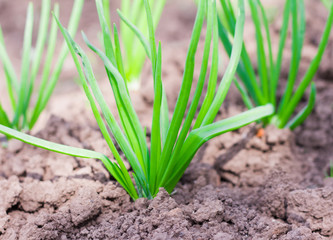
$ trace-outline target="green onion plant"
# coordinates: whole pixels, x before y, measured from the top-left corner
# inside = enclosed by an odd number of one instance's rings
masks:
[[[333,21],[333,6],[330,6],[329,14],[317,52],[306,72],[302,77],[301,81],[297,87],[295,82],[299,76],[299,69],[306,25],[304,0],[286,0],[283,13],[283,20],[280,34],[279,43],[276,56],[273,55],[270,30],[266,14],[263,6],[260,0],[249,0],[248,3],[250,7],[253,23],[255,28],[257,47],[257,69],[253,66],[245,45],[245,43],[242,48],[241,59],[237,69],[237,74],[238,78],[234,81],[241,94],[245,104],[250,110],[254,106],[258,106],[269,103],[272,103],[275,109],[275,114],[262,120],[266,124],[273,124],[279,128],[287,128],[294,129],[304,121],[314,108],[316,93],[315,83],[313,82],[313,78],[318,68],[328,42]],[[221,0],[221,4],[227,20],[229,28],[227,29],[219,20],[219,35],[226,51],[230,56],[235,35],[234,28],[236,20],[230,0]],[[286,86],[280,100],[277,94],[277,90],[279,83],[283,58],[283,53],[288,33],[289,23],[291,26],[291,35],[292,41],[290,67]],[[304,95],[307,88],[310,88],[310,96],[307,104],[300,112],[294,113]]]
[[[148,39],[148,26],[146,22],[145,8],[142,0],[121,0],[121,13],[119,16],[126,21],[121,21],[120,24],[119,38],[123,52],[123,61],[125,76],[125,81],[127,82],[130,89],[135,89],[139,88],[141,82],[140,81],[141,74],[146,58],[147,58],[145,50],[139,39],[135,37],[135,34],[129,26],[127,20],[135,25],[135,28],[141,32]],[[152,10],[152,18],[155,29],[158,24],[166,2],[166,0],[148,0]],[[104,16],[110,28],[111,28],[110,8],[110,0],[103,0]]]
[[[50,17],[51,9],[51,0],[43,0],[42,4],[38,34],[36,44],[33,48],[32,43],[34,16],[33,11],[33,4],[31,1],[28,6],[26,20],[22,53],[21,72],[19,78],[16,73],[14,67],[6,50],[3,34],[0,26],[0,61],[3,65],[7,86],[7,90],[12,110],[13,117],[5,110],[4,106],[0,103],[0,124],[19,130],[31,130],[37,121],[40,115],[46,106],[54,89],[62,69],[64,61],[69,52],[65,42],[53,67],[52,63],[55,61],[55,51],[58,27],[55,20]],[[68,31],[74,37],[78,25],[84,1],[85,0],[75,0],[69,23]],[[59,5],[55,4],[53,10],[55,16],[59,16]],[[41,73],[40,83],[37,90],[38,81],[37,80],[38,73]],[[44,62],[41,67],[41,60],[45,57]],[[51,27],[48,26],[51,18]]]
[[[215,0],[201,0],[199,6],[188,50],[182,83],[177,102],[171,120],[169,118],[169,109],[162,81],[162,57],[161,42],[156,46],[153,20],[150,6],[148,0],[144,0],[145,10],[149,32],[149,40],[127,19],[123,18],[131,27],[142,44],[151,62],[154,85],[154,98],[150,142],[150,149],[148,146],[146,130],[141,124],[133,106],[127,86],[119,42],[119,37],[116,25],[113,26],[113,40],[103,13],[104,9],[101,0],[96,0],[97,9],[103,34],[104,51],[100,50],[91,44],[83,33],[83,37],[88,47],[102,59],[116,102],[121,126],[117,121],[112,112],[108,107],[95,78],[92,67],[86,54],[74,41],[57,19],[59,26],[66,40],[79,74],[82,86],[101,131],[115,159],[113,162],[103,154],[89,150],[76,148],[53,143],[24,134],[0,125],[0,132],[30,144],[46,149],[64,154],[80,157],[100,159],[111,174],[124,188],[134,200],[140,197],[153,198],[162,186],[171,193],[200,147],[206,142],[214,137],[239,128],[273,113],[273,106],[269,104],[252,109],[235,116],[215,122],[213,122],[223,102],[234,77],[241,53],[245,16],[243,0],[239,0],[239,11],[235,26],[235,39],[230,62],[220,83],[217,83],[218,55],[218,32],[216,8]],[[192,85],[196,51],[203,27],[205,16],[208,16],[205,42],[200,75],[195,88],[195,93],[190,105],[189,100]],[[115,145],[119,146],[130,164],[133,172],[131,176],[127,169]],[[208,82],[208,88],[200,108],[199,104],[206,78]],[[208,62],[211,61],[211,67],[208,74]],[[197,110],[199,110],[198,117],[194,120]]]

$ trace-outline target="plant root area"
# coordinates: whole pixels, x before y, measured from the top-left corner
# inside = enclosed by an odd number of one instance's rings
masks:
[[[11,139],[8,148],[0,148],[0,240],[23,239],[151,239],[159,240],[176,239],[212,239],[216,240],[271,239],[288,240],[333,239],[333,178],[328,178],[330,164],[333,160],[333,41],[331,40],[316,79],[318,94],[316,106],[313,113],[302,125],[293,132],[269,126],[262,132],[253,124],[234,132],[227,133],[210,141],[201,148],[171,195],[162,188],[154,200],[140,199],[133,202],[125,191],[110,175],[99,160],[75,158],[48,152]],[[101,152],[112,158],[82,93],[74,84],[62,81],[45,114],[49,120],[40,122],[34,135],[51,141]],[[162,17],[161,28],[166,27],[166,32],[158,32],[158,37],[172,42],[164,47],[164,63],[163,76],[170,105],[174,106],[178,91],[188,43],[196,8],[187,1],[176,6],[175,1],[171,1]],[[308,1],[307,6],[307,35],[301,71],[305,71],[320,39],[319,26],[323,26],[328,11],[319,5],[319,1]],[[143,72],[143,87],[131,96],[144,126],[150,127],[152,108],[152,82],[148,65]],[[245,110],[237,90],[232,87],[219,114],[219,119],[234,115]],[[113,96],[104,75],[101,84],[106,96]],[[288,58],[284,64],[281,82],[285,82],[288,71]],[[75,67],[68,64],[64,75],[72,76],[69,72],[75,73]],[[253,33],[245,33],[245,40],[254,45]],[[272,26],[278,31],[281,20],[279,15]],[[87,1],[88,9],[82,14],[88,14],[95,3]],[[108,97],[112,111],[116,112],[115,103]],[[178,32],[168,24],[180,26],[182,31]],[[11,3],[0,1],[10,9]],[[100,76],[103,71],[102,67],[95,75]],[[90,25],[86,17],[83,24]],[[200,72],[196,69],[195,80]],[[65,90],[70,85],[71,92]],[[202,51],[202,43],[198,51]],[[98,29],[97,21],[94,27]]]

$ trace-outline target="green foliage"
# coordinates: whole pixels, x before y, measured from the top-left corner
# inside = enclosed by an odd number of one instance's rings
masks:
[[[53,91],[62,69],[64,61],[69,51],[65,43],[60,51],[58,59],[55,64],[53,72],[50,71],[54,60],[54,53],[56,45],[57,33],[58,28],[55,20],[50,18],[51,8],[51,0],[43,0],[38,33],[35,47],[32,46],[33,24],[34,20],[33,13],[33,4],[29,3],[26,20],[21,68],[21,73],[20,78],[18,78],[13,65],[7,53],[2,32],[0,26],[0,61],[2,62],[6,78],[7,88],[13,114],[13,118],[11,119],[0,103],[0,123],[8,127],[20,130],[31,130],[35,124],[38,118],[46,106]],[[68,28],[71,35],[74,36],[78,25],[84,0],[75,0]],[[40,71],[42,75],[40,82],[38,93],[33,92],[37,86],[37,76]],[[57,17],[59,13],[59,5],[55,4],[53,10]],[[45,55],[45,61],[41,68],[41,60]],[[49,30],[50,19],[52,22]],[[34,104],[34,98],[38,99]]]
[[[128,84],[130,88],[138,88],[140,83],[140,77],[144,63],[147,57],[144,49],[140,42],[140,40],[135,37],[135,33],[133,31],[133,27],[142,33],[145,38],[148,38],[148,27],[146,23],[145,7],[143,0],[121,0],[121,13],[120,17],[124,20],[120,24],[120,41],[123,48],[124,56],[124,64],[125,80]],[[166,0],[149,0],[149,4],[152,10],[152,19],[155,28],[158,24],[166,2]],[[103,0],[104,16],[109,27],[111,27],[110,10],[109,3],[110,5],[110,0]],[[132,26],[128,25],[131,24]]]
[[[153,198],[158,192],[160,187],[164,187],[167,191],[171,193],[200,147],[206,142],[214,137],[239,128],[273,113],[273,108],[271,104],[255,108],[230,118],[213,122],[229,89],[239,61],[243,39],[243,32],[245,17],[243,0],[239,0],[240,11],[235,24],[235,39],[230,62],[220,83],[217,87],[218,43],[218,33],[216,7],[215,0],[201,0],[197,14],[186,60],[182,83],[177,102],[171,120],[169,120],[169,114],[168,105],[161,77],[162,73],[162,50],[160,42],[156,47],[152,15],[148,0],[144,1],[149,33],[149,41],[138,29],[136,33],[147,52],[151,62],[154,85],[154,98],[151,130],[150,149],[148,147],[146,132],[142,126],[134,109],[126,84],[117,30],[114,25],[113,40],[103,13],[104,9],[101,0],[97,0],[96,4],[103,34],[104,51],[100,50],[91,44],[83,33],[83,37],[88,47],[102,59],[113,91],[116,102],[121,126],[117,123],[116,119],[108,107],[95,78],[92,67],[86,54],[74,41],[57,19],[58,24],[65,38],[80,76],[80,82],[87,97],[94,115],[102,133],[115,159],[113,162],[102,154],[87,150],[79,149],[49,142],[24,134],[0,125],[0,132],[30,144],[53,151],[69,155],[90,158],[96,158],[101,160],[114,178],[120,183],[134,200],[140,197]],[[199,79],[195,87],[195,93],[190,105],[189,98],[192,85],[195,62],[195,57],[203,26],[205,16],[208,16],[204,50]],[[133,180],[126,168],[112,139],[114,139],[133,169]],[[209,74],[208,88],[203,105],[199,108],[199,102],[202,95],[204,83]],[[211,52],[212,52],[210,73],[207,70]],[[194,120],[196,111],[200,109],[198,119]]]
[[[333,1],[331,0],[321,0],[323,4],[324,4],[326,8],[330,9],[331,6]]]
[[[331,160],[330,159],[329,167],[328,171],[325,173],[325,177],[328,178],[333,178],[333,161]]]
[[[239,65],[237,69],[237,73],[239,80],[234,80],[237,86],[247,107],[250,108],[268,103],[272,103],[275,108],[275,112],[273,116],[263,119],[264,124],[273,124],[280,128],[288,128],[293,129],[300,125],[308,116],[314,107],[316,92],[315,86],[312,80],[318,68],[328,41],[333,21],[333,6],[330,7],[330,11],[317,53],[303,77],[299,85],[296,87],[296,81],[300,64],[306,24],[305,17],[304,0],[286,0],[283,15],[283,20],[280,32],[280,39],[277,54],[274,59],[272,48],[271,38],[268,21],[264,8],[259,0],[248,0],[256,35],[257,47],[257,74],[248,54],[245,44],[244,44]],[[277,92],[281,70],[281,66],[283,59],[283,52],[288,32],[289,22],[291,22],[291,28],[292,48],[289,73],[286,87],[280,101],[278,101]],[[219,36],[228,54],[230,55],[234,32],[228,31],[224,25],[219,20]],[[233,9],[230,5],[230,0],[221,0],[222,7],[228,21],[229,30],[235,25],[235,19]],[[311,91],[308,103],[298,114],[294,114],[296,109],[305,92],[311,84]]]

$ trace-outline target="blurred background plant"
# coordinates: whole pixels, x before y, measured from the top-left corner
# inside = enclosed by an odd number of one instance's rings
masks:
[[[131,30],[125,22],[121,21],[120,24],[120,37],[124,58],[124,67],[125,75],[127,83],[130,89],[135,89],[139,88],[141,83],[140,79],[143,66],[147,57],[144,49],[139,39],[135,37],[135,33]],[[124,17],[126,17],[130,22],[134,24],[137,29],[142,32],[145,37],[148,38],[148,29],[144,6],[144,1],[134,0],[121,0],[121,11]],[[166,0],[148,0],[151,7],[154,26],[155,30],[158,24],[166,2]],[[108,24],[109,29],[111,30],[110,4],[110,0],[103,0],[104,16]]]
[[[331,6],[333,2],[333,0],[321,0],[325,6],[326,8],[330,9]]]
[[[32,1],[28,4],[22,50],[21,73],[17,75],[13,64],[8,55],[2,31],[0,26],[0,62],[2,63],[5,75],[8,95],[10,100],[12,111],[6,111],[0,102],[0,124],[19,130],[28,131],[32,129],[36,123],[40,115],[45,108],[55,87],[62,69],[65,59],[69,52],[65,42],[64,42],[56,60],[55,57],[55,52],[58,28],[56,22],[50,17],[51,11],[51,0],[43,0],[41,9],[38,33],[35,46],[32,46],[34,15],[34,9]],[[73,6],[68,28],[71,35],[75,36],[84,2],[84,0],[75,0]],[[59,14],[59,5],[56,3],[53,7],[53,12],[57,17]],[[42,65],[41,59],[45,59]]]
[[[277,55],[273,56],[271,37],[268,18],[264,8],[260,0],[248,0],[252,18],[255,29],[257,48],[257,67],[253,65],[244,43],[240,62],[237,71],[238,78],[234,82],[239,90],[246,106],[250,109],[254,106],[259,106],[268,103],[272,103],[275,108],[275,112],[273,116],[263,119],[264,124],[273,124],[279,128],[287,128],[294,129],[302,123],[312,111],[315,104],[316,90],[313,78],[317,71],[329,38],[333,21],[333,5],[331,5],[329,15],[323,31],[322,38],[316,54],[298,86],[296,87],[296,81],[299,76],[299,70],[306,27],[305,11],[304,0],[286,0],[284,5],[283,20],[280,32]],[[233,8],[230,0],[220,0],[221,4],[227,23],[223,19],[219,18],[219,35],[226,51],[230,56],[234,32],[235,20],[234,8]],[[279,83],[284,50],[290,21],[292,44],[290,66],[286,87],[281,98],[277,95],[277,90]],[[308,102],[305,107],[296,114],[295,111],[306,91],[310,85],[310,96]]]

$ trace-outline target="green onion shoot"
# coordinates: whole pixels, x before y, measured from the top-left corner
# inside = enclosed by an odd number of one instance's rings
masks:
[[[104,14],[105,10],[101,0],[96,0],[96,4],[103,35],[104,50],[101,50],[91,44],[83,32],[83,38],[89,48],[100,57],[103,62],[116,101],[120,125],[108,106],[95,78],[91,64],[87,56],[80,46],[76,44],[68,32],[54,15],[59,27],[68,45],[80,77],[80,82],[85,93],[102,134],[112,153],[114,159],[107,158],[104,154],[88,150],[71,147],[42,140],[0,125],[0,132],[27,143],[52,151],[78,157],[100,159],[111,174],[134,200],[142,197],[150,199],[155,197],[160,188],[165,188],[171,194],[196,153],[201,146],[209,140],[224,133],[235,130],[263,118],[270,116],[274,110],[272,104],[266,104],[252,109],[235,116],[218,121],[214,121],[233,81],[242,51],[245,16],[244,0],[239,0],[239,11],[236,18],[234,31],[235,35],[231,52],[230,61],[220,83],[217,82],[218,60],[218,24],[215,0],[200,0],[187,55],[182,83],[176,104],[171,119],[169,119],[169,108],[162,80],[162,52],[161,43],[156,44],[154,23],[149,1],[144,0],[144,4],[149,38],[145,37],[139,29],[132,29],[140,41],[151,63],[154,88],[153,112],[150,138],[147,137],[146,129],[141,124],[133,106],[127,84],[117,27],[114,25],[112,35]],[[199,79],[195,86],[195,92],[193,98],[189,101],[196,61],[195,57],[203,29],[206,15],[207,21],[204,49]],[[132,170],[128,172],[123,161],[128,160]],[[203,92],[205,81],[209,81],[207,92]],[[126,158],[122,159],[120,152],[116,149],[117,144]],[[208,72],[208,62],[212,63]],[[199,105],[202,96],[203,103]],[[150,142],[150,148],[148,143],[147,138]],[[130,21],[126,19],[131,26]]]

